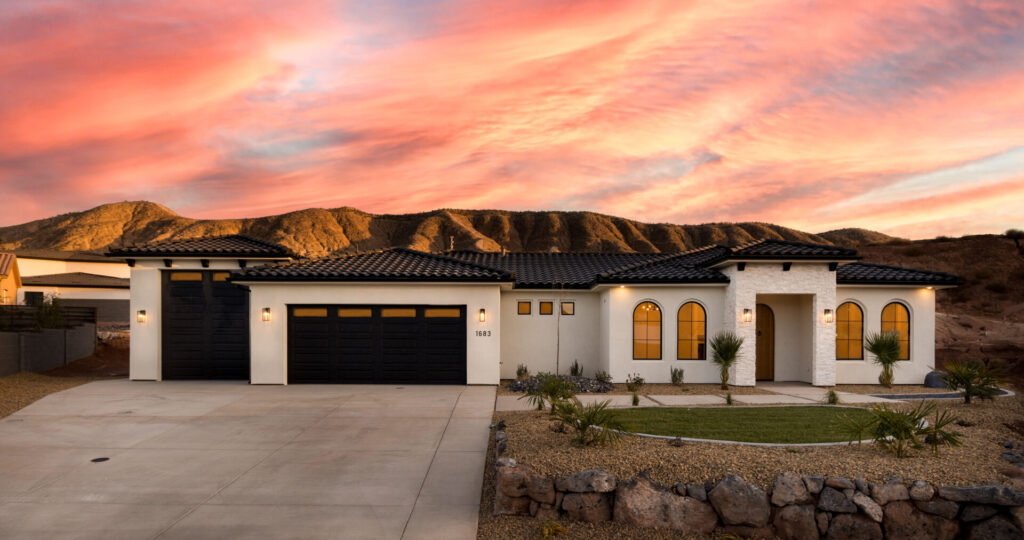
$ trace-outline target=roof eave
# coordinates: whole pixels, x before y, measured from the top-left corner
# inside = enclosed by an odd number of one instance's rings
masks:
[[[715,269],[737,263],[774,263],[797,262],[836,263],[858,261],[864,258],[858,255],[851,256],[834,256],[830,257],[816,256],[794,256],[790,257],[768,256],[760,256],[726,257],[725,259],[709,264],[703,268]]]
[[[963,285],[963,281],[951,282],[938,282],[922,280],[905,281],[887,280],[859,280],[837,279],[837,286],[871,286],[912,287],[931,287],[935,289],[940,289],[954,288]]]

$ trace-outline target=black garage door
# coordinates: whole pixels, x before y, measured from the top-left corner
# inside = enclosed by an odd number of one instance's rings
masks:
[[[345,305],[317,306],[289,306],[288,343],[288,383],[379,383],[402,384],[466,384],[466,306],[391,306]]]
[[[249,379],[249,294],[247,290],[227,282],[229,272],[205,271],[163,271],[162,379]]]

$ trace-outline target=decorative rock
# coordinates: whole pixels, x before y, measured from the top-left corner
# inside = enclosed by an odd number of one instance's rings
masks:
[[[825,535],[829,527],[829,515],[824,512],[816,512],[815,519],[817,524],[818,530],[820,535]]]
[[[813,505],[796,505],[783,507],[776,513],[773,523],[777,537],[787,540],[802,540],[810,538],[817,538],[819,531],[819,526],[817,522]]]
[[[847,489],[852,489],[857,486],[853,482],[846,478],[840,477],[828,477],[825,481],[825,486],[830,487],[834,489],[840,490]]]
[[[507,447],[507,434],[503,431],[495,431],[495,457],[500,458],[505,451]]]
[[[640,527],[657,527],[689,532],[700,535],[711,534],[717,523],[718,517],[711,505],[689,497],[677,496],[670,491],[657,485],[646,477],[638,477],[620,484],[615,492],[614,520]]]
[[[855,478],[855,485],[857,490],[865,494],[870,496],[870,491],[869,486],[865,479],[861,477]]]
[[[937,498],[930,501],[915,501],[914,503],[916,508],[923,512],[939,516],[948,519],[955,519],[959,510],[959,505],[954,502]]]
[[[844,489],[846,490],[842,490],[842,492],[847,498],[852,500],[853,497],[855,493],[860,493],[860,492],[854,489]]]
[[[984,521],[971,526],[966,537],[969,540],[1019,540],[1024,537],[1019,529],[1009,520],[1001,516],[996,516]]]
[[[868,518],[864,516],[856,514],[841,514],[832,519],[825,537],[828,540],[882,540],[882,535],[881,526]]]
[[[568,493],[564,496],[561,507],[567,513],[569,518],[573,520],[593,523],[610,520],[612,516],[612,510],[609,498],[605,493]]]
[[[616,489],[617,481],[616,476],[599,469],[590,469],[577,473],[561,477],[556,480],[555,485],[557,490],[565,492],[582,493],[595,492],[602,493],[611,492]]]
[[[531,502],[530,511],[531,515],[537,519],[546,521],[559,519],[560,515],[557,507],[550,504],[541,504],[534,501]]]
[[[548,504],[554,504],[556,493],[553,480],[545,476],[538,474],[532,474],[527,481],[527,495],[533,500],[539,503]]]
[[[742,538],[746,540],[775,540],[776,536],[774,529],[770,526],[760,527],[753,527],[737,525],[722,526],[722,533],[727,537],[735,537]]]
[[[980,521],[986,519],[995,515],[998,511],[994,508],[990,506],[975,504],[968,504],[962,509],[960,516],[960,521],[969,522]]]
[[[707,502],[708,498],[706,489],[702,486],[698,485],[690,484],[686,486],[686,490],[685,494],[690,497],[702,502]]]
[[[497,491],[509,497],[522,497],[527,495],[528,483],[533,473],[527,466],[507,466],[505,467],[499,467],[496,472],[496,485]]]
[[[754,527],[762,527],[767,524],[770,516],[770,506],[767,494],[758,486],[749,484],[740,477],[735,475],[729,475],[722,480],[707,496],[723,521],[727,525],[748,525]]]
[[[680,438],[676,437],[676,438],[669,440],[668,443],[670,446],[677,447],[681,447],[683,446],[687,443]]]
[[[786,506],[796,504],[805,504],[811,502],[812,498],[800,476],[792,472],[783,472],[776,478],[772,492],[771,501],[775,506]]]
[[[908,500],[910,497],[907,487],[901,483],[889,483],[885,484],[871,484],[871,496],[879,505],[885,505],[892,501]]]
[[[494,515],[529,515],[531,499],[528,497],[510,497],[506,495],[499,490],[496,490],[494,505]]]
[[[947,388],[946,383],[941,379],[942,372],[936,371],[930,371],[926,376],[923,383],[925,387],[932,388]]]
[[[881,522],[883,518],[883,509],[874,500],[861,492],[858,491],[853,494],[852,501],[866,515],[876,522]]]
[[[1024,530],[1024,507],[1016,507],[1009,510],[1009,513],[1018,529]]]
[[[497,459],[495,463],[496,468],[509,467],[516,467],[517,463],[515,459],[510,457],[503,457]]]
[[[805,486],[809,493],[816,495],[821,492],[824,486],[824,477],[820,475],[804,475],[803,480]]]
[[[964,502],[970,502],[982,504],[992,504],[1004,506],[1024,506],[1024,491],[1000,485],[991,485],[987,486],[957,487],[942,486],[938,491],[940,496],[951,501]]]
[[[908,491],[911,499],[917,501],[929,501],[934,495],[934,489],[929,483],[919,480],[915,480],[911,485]]]
[[[843,494],[831,487],[825,487],[820,494],[817,507],[822,510],[831,512],[850,513],[856,513],[858,510],[856,505],[848,498]]]
[[[913,540],[925,538],[929,539],[950,540],[957,539],[959,532],[959,524],[955,521],[917,511],[912,503],[905,501],[895,501],[885,506],[884,517],[884,531],[887,539],[896,540]]]

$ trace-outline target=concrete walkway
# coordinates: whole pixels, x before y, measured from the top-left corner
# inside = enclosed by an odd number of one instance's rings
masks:
[[[257,386],[226,382],[132,382],[120,380],[96,382],[51,395],[0,422],[0,538],[138,539],[271,538],[475,539],[483,470],[495,391],[493,387],[417,386]]]

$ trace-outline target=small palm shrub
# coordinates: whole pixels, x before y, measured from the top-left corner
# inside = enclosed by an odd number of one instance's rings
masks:
[[[641,392],[646,383],[645,379],[638,374],[639,373],[635,373],[628,376],[626,380],[627,390],[635,394]]]
[[[611,383],[612,379],[611,375],[606,371],[600,370],[595,373],[594,378],[598,381],[604,383]]]
[[[899,333],[895,331],[888,331],[886,332],[874,333],[867,336],[866,341],[865,350],[874,355],[874,363],[880,365],[882,369],[878,379],[880,383],[888,388],[892,387],[894,376],[894,367],[899,360],[900,350]]]
[[[570,368],[570,375],[580,377],[583,375],[583,370],[581,366],[578,361],[579,360],[574,360]]]
[[[684,369],[680,368],[675,368],[673,366],[670,370],[671,383],[676,386],[681,386],[684,382]]]
[[[874,415],[868,416],[843,414],[840,420],[839,427],[844,434],[851,445],[856,442],[859,448],[864,440],[868,439],[874,429],[877,419]]]
[[[635,391],[632,395],[632,406],[634,406],[634,407],[639,405],[639,396]]]
[[[625,429],[609,407],[611,401],[604,401],[583,405],[576,397],[557,403],[554,407],[556,417],[562,424],[573,430],[574,434],[572,441],[583,446],[612,444],[620,440]]]
[[[941,445],[954,446],[961,446],[962,444],[960,432],[945,429],[960,420],[947,409],[935,412],[934,416],[923,430],[925,437],[925,441],[931,448],[934,455],[938,456],[938,447]]]
[[[516,369],[516,375],[517,379],[524,379],[529,378],[530,374],[529,370],[525,364],[519,364]]]
[[[872,434],[874,441],[883,448],[890,451],[899,458],[906,457],[911,449],[917,449],[924,448],[920,438],[924,421],[934,406],[922,402],[912,409],[901,410],[892,408],[885,404],[877,404],[871,409],[876,421],[873,427]]]
[[[557,521],[548,520],[543,522],[542,527],[542,536],[545,540],[566,535],[569,531]]]
[[[837,393],[833,390],[829,390],[826,396],[826,402],[830,405],[835,405],[839,404],[839,397]]]
[[[712,350],[712,361],[719,366],[721,383],[721,389],[728,389],[729,371],[736,361],[744,339],[731,332],[719,332],[712,337],[709,343]]]
[[[949,389],[962,391],[965,404],[971,404],[972,398],[987,399],[993,399],[997,392],[997,385],[1002,379],[999,373],[985,364],[974,360],[955,361],[948,365],[945,372],[940,375],[943,381]]]
[[[726,397],[726,404],[729,405],[733,405],[734,403],[733,397],[731,393],[732,392],[727,392]]]
[[[540,381],[539,385],[522,396],[518,399],[526,399],[539,410],[544,410],[545,403],[549,403],[551,407],[551,414],[555,414],[555,407],[557,404],[574,397],[576,386],[572,383],[556,375],[548,373],[541,373],[537,376]]]

